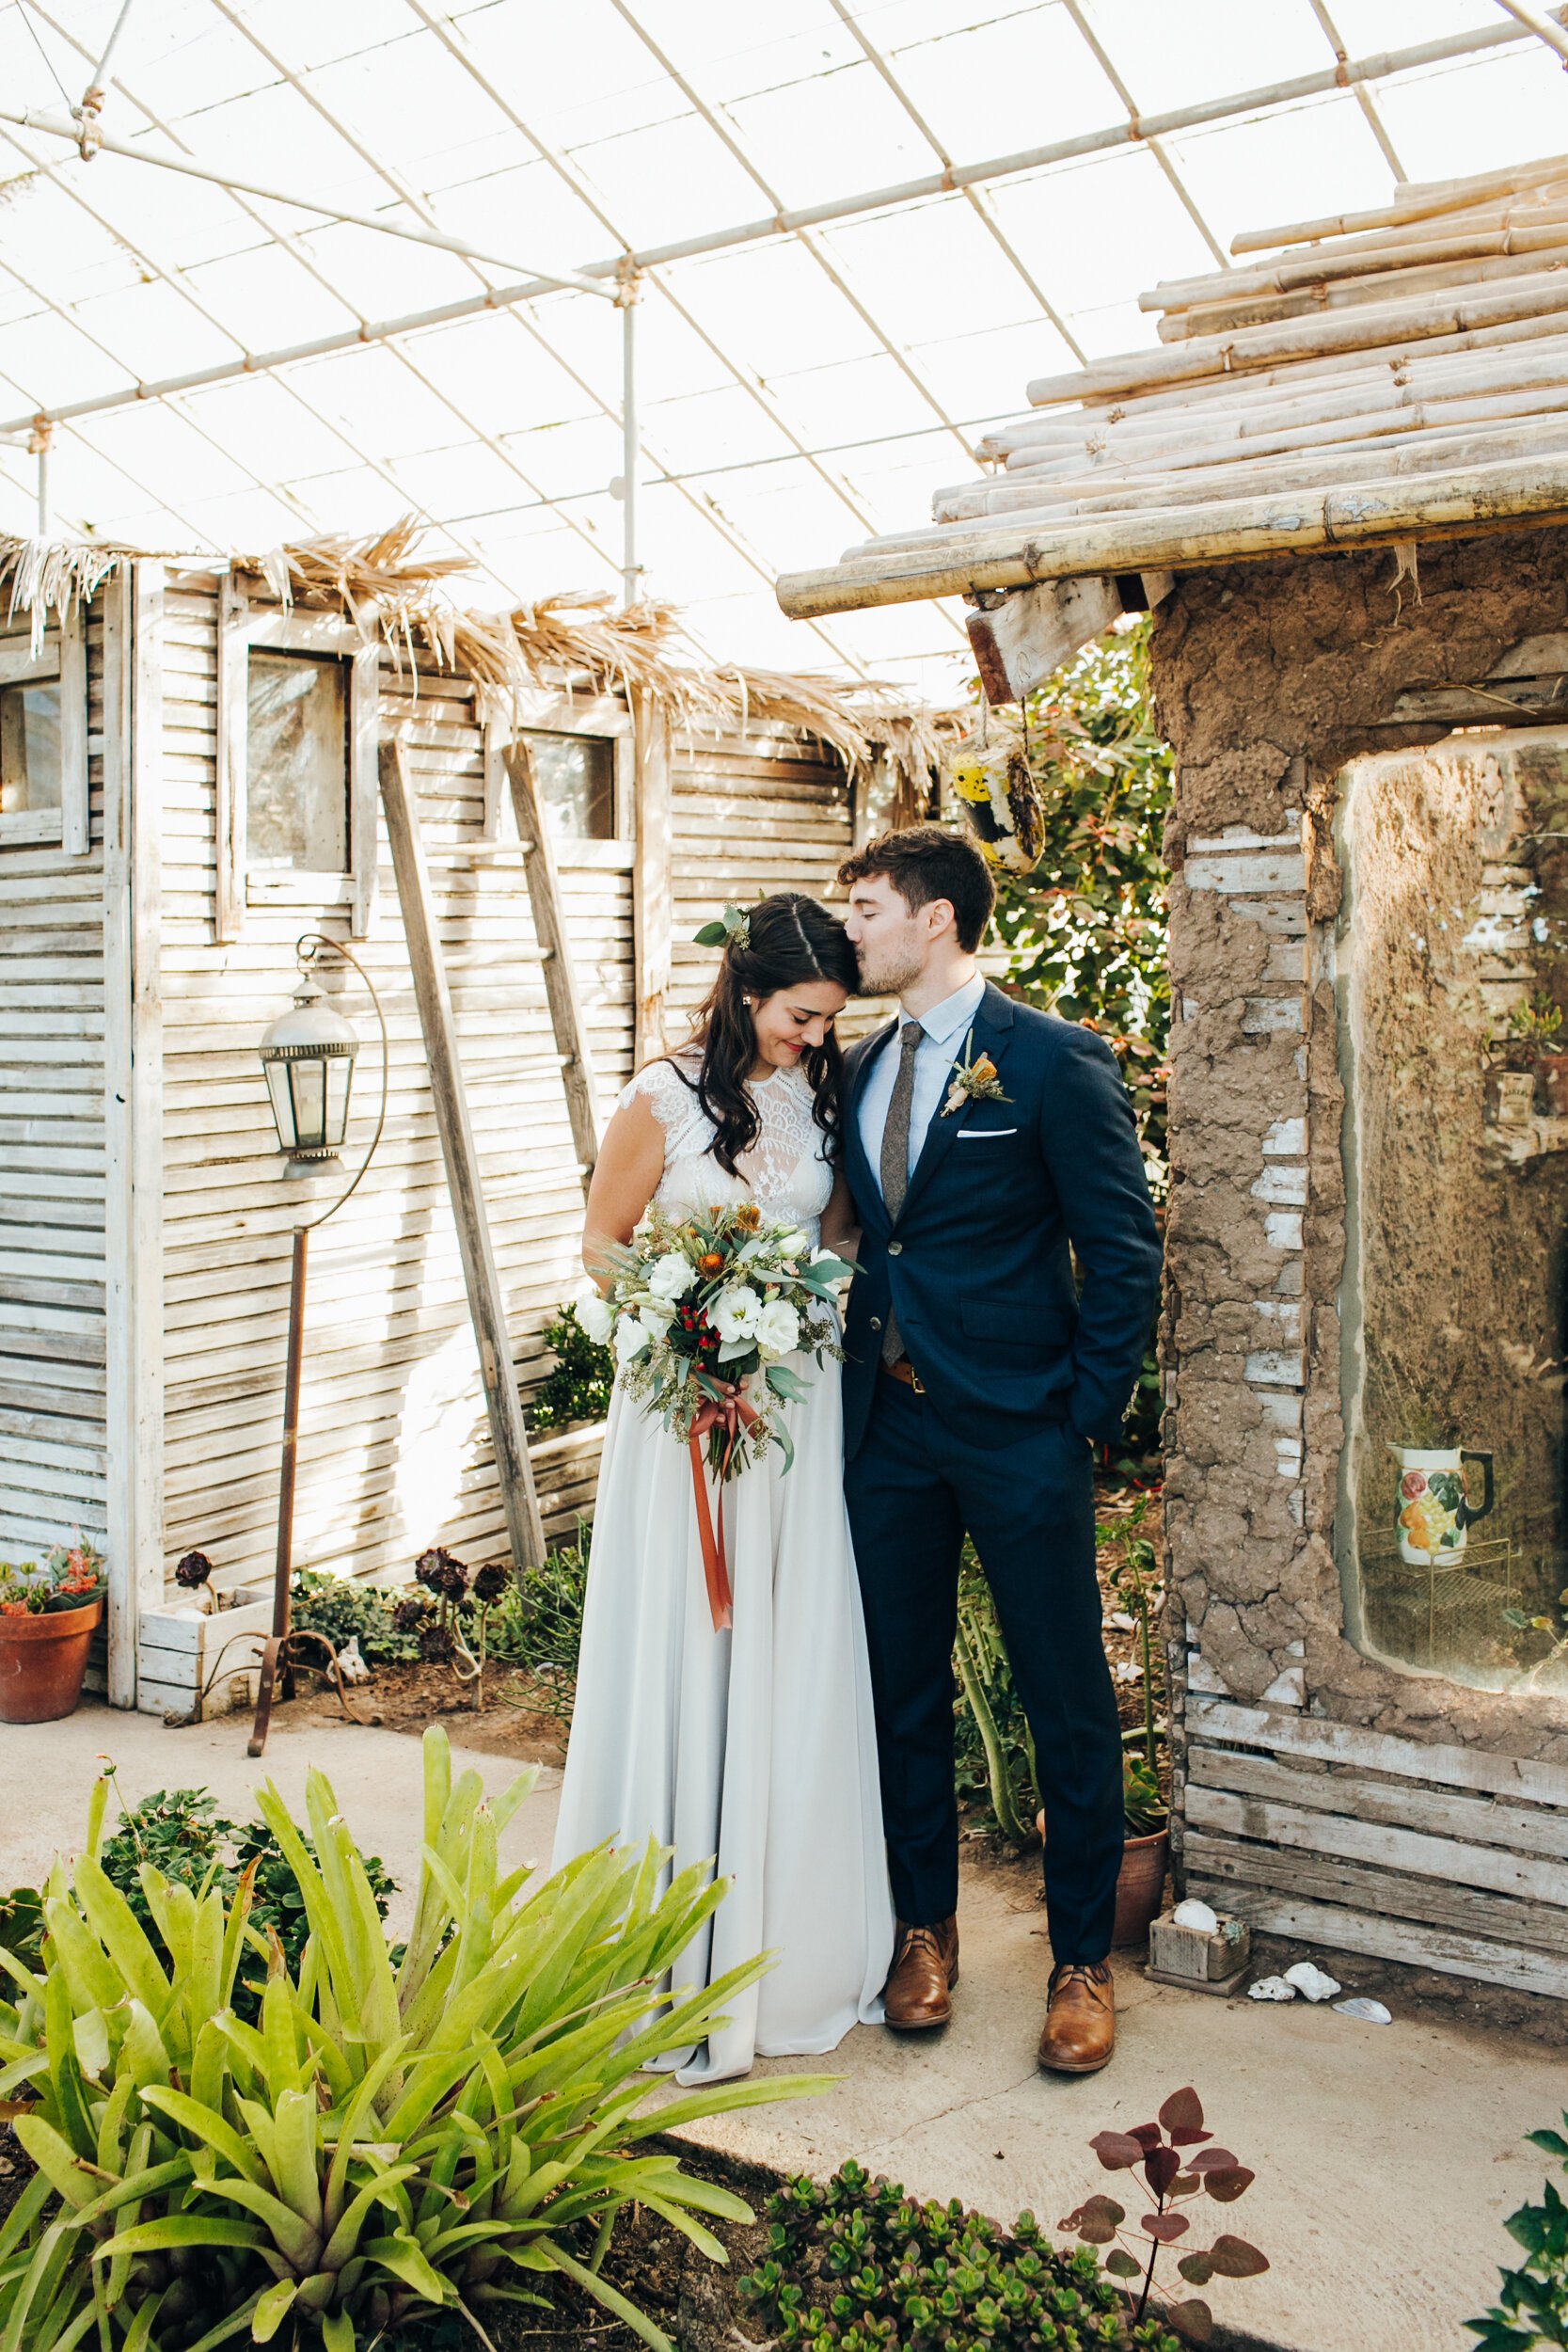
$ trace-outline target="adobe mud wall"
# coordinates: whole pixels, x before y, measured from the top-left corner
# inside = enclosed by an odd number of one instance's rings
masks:
[[[1390,552],[1243,565],[1184,575],[1156,617],[1151,654],[1158,722],[1178,755],[1175,809],[1168,832],[1173,999],[1167,1302],[1167,1528],[1180,1848],[1193,1883],[1249,1892],[1253,1916],[1334,1940],[1336,1904],[1374,1917],[1386,1908],[1376,1877],[1410,1870],[1433,1896],[1441,1869],[1366,1843],[1365,1820],[1386,1777],[1476,1792],[1441,1803],[1475,1811],[1506,1792],[1568,1805],[1568,1704],[1559,1698],[1495,1693],[1365,1659],[1347,1640],[1333,1536],[1341,1437],[1338,1292],[1346,1251],[1340,1083],[1332,971],[1340,884],[1333,843],[1336,777],[1350,757],[1444,738],[1450,719],[1389,723],[1401,695],[1489,680],[1520,641],[1568,628],[1568,530],[1544,530],[1422,547],[1414,581]],[[1465,1974],[1469,1918],[1426,1903],[1424,1934],[1454,1944],[1449,1965]],[[1326,1840],[1295,1825],[1337,1810],[1364,1817]],[[1518,1915],[1520,1940],[1556,1947],[1555,1921]],[[1308,1775],[1371,1772],[1338,1803]],[[1568,1994],[1568,1933],[1555,1983],[1527,1972],[1500,1979]],[[1409,1958],[1394,1942],[1345,1928],[1340,1943]],[[1530,1893],[1505,1874],[1497,1892]]]

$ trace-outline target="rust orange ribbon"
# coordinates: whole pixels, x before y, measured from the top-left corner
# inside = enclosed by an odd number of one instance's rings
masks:
[[[749,1431],[762,1418],[746,1399],[738,1384],[719,1382],[720,1395],[709,1397],[700,1407],[690,1431],[689,1447],[699,1538],[714,1630],[729,1629],[733,1623],[733,1595],[727,1567],[724,1521],[724,1486],[741,1427]],[[720,1426],[726,1432],[720,1471],[720,1495],[716,1531],[710,1505],[704,1465],[702,1440]]]

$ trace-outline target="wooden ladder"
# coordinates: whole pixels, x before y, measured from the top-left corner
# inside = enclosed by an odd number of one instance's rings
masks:
[[[512,1552],[517,1566],[539,1565],[546,1553],[545,1538],[514,1366],[504,1299],[491,1238],[462,1073],[451,992],[439,938],[428,862],[404,743],[390,737],[378,747],[380,786],[470,1314]],[[503,752],[576,1153],[586,1193],[598,1150],[591,1060],[563,918],[558,873],[529,745],[517,739]]]

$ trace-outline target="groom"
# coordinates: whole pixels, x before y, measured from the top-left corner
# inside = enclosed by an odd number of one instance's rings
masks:
[[[983,978],[974,958],[995,899],[988,866],[972,841],[923,824],[876,839],[839,867],[864,991],[899,994],[899,1020],[854,1045],[845,1061],[846,1165],[863,1235],[845,1331],[846,1488],[867,1626],[890,1870],[899,1924],[885,2003],[889,2026],[912,2030],[945,2023],[958,1973],[958,1847],[951,1659],[960,1553],[967,1532],[988,1578],[1035,1745],[1047,1832],[1047,1906],[1053,1965],[1037,2062],[1053,2072],[1091,2073],[1109,2061],[1116,2033],[1109,1947],[1123,1839],[1122,1752],[1095,1571],[1092,1444],[1117,1438],[1149,1334],[1161,1252],[1129,1101],[1112,1051],[1095,1033],[1011,1000]]]

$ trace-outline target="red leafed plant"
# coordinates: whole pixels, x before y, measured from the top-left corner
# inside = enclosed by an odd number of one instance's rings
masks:
[[[1128,2280],[1139,2280],[1133,2322],[1142,2322],[1151,2295],[1161,2248],[1187,2239],[1192,2224],[1188,2215],[1175,2209],[1180,2202],[1203,2194],[1225,2205],[1242,2197],[1256,2176],[1227,2150],[1212,2145],[1197,2093],[1190,2086],[1174,2093],[1161,2106],[1158,2122],[1126,2131],[1104,2130],[1089,2143],[1107,2171],[1140,2169],[1153,2200],[1153,2210],[1140,2216],[1134,2235],[1124,2208],[1103,2193],[1091,2197],[1059,2223],[1087,2244],[1113,2246],[1103,2262],[1107,2272]],[[1222,2233],[1207,2249],[1189,2245],[1176,2264],[1180,2276],[1190,2286],[1202,2287],[1214,2277],[1243,2278],[1259,2275],[1271,2266],[1261,2252],[1241,2237]],[[1206,2302],[1194,2298],[1166,2304],[1162,2316],[1195,2343],[1208,2341],[1213,2318]]]

